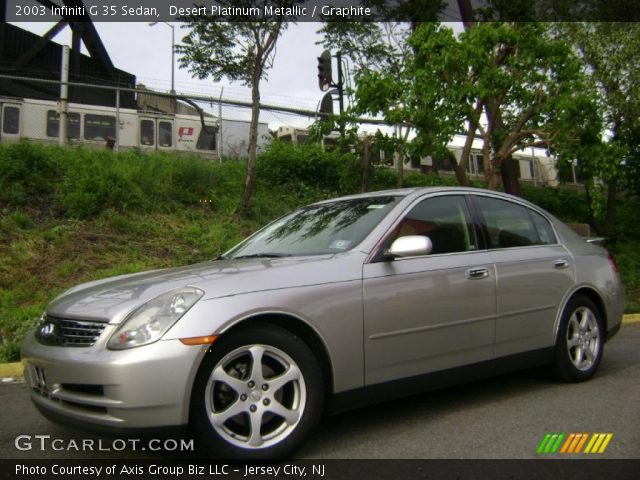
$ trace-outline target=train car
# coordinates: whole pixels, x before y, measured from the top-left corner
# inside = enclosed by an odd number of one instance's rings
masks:
[[[519,180],[537,185],[557,186],[559,182],[559,174],[553,157],[549,156],[544,149],[536,148],[518,151],[512,156],[519,163],[518,176]],[[450,162],[446,159],[435,159],[431,156],[406,158],[404,162],[404,168],[408,171],[454,175]],[[475,139],[472,145],[469,161],[467,163],[467,173],[472,178],[484,178],[484,165],[482,151],[482,139]],[[308,130],[300,128],[283,126],[276,133],[276,137],[282,141],[303,144],[308,142]],[[455,156],[458,161],[461,160],[465,137],[461,135],[456,135],[449,144],[448,148]],[[392,168],[397,168],[398,155],[385,155],[384,150],[378,153],[381,162]],[[338,134],[334,132],[322,140],[323,147],[335,144]],[[577,182],[575,173],[573,183]]]
[[[218,120],[212,117],[204,116],[204,126],[199,116],[193,115],[160,113],[158,112],[70,103],[68,108],[67,141],[70,145],[78,144],[95,148],[116,148],[121,150],[135,148],[147,151],[152,150],[182,153],[192,153],[211,158],[218,158],[217,140],[218,136]],[[58,103],[53,101],[4,97],[0,97],[0,142],[5,143],[17,142],[24,138],[39,142],[54,144],[59,143],[59,130],[60,124]]]

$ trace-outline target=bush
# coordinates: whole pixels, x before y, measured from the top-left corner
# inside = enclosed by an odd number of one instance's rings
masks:
[[[10,145],[0,145],[0,202],[12,206],[37,206],[44,196],[52,193],[56,180],[59,176],[63,149],[45,148],[41,145],[25,141],[18,144]]]
[[[243,162],[215,162],[197,157],[162,153],[143,152],[135,150],[115,153],[110,151],[81,148],[61,148],[23,142],[15,145],[0,146],[0,202],[9,207],[35,207],[50,205],[62,216],[82,219],[91,217],[105,211],[168,212],[184,207],[207,205],[222,207],[225,211],[234,208],[243,186],[246,168]]]
[[[357,174],[354,182],[354,174],[357,167],[357,160],[354,154],[343,154],[336,151],[323,151],[319,145],[299,145],[278,141],[274,141],[264,152],[259,155],[257,162],[258,177],[264,182],[274,185],[287,185],[299,188],[311,188],[339,193],[345,193],[352,190],[357,183],[358,178]]]
[[[567,222],[588,223],[588,208],[584,192],[561,187],[545,187],[521,186],[523,197]]]

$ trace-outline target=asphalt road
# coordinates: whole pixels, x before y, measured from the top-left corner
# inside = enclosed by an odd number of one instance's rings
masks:
[[[580,454],[581,458],[640,458],[640,323],[625,324],[619,334],[606,345],[604,358],[597,376],[589,382],[578,384],[563,384],[551,380],[539,371],[527,371],[386,403],[326,419],[313,437],[296,455],[300,458],[328,459],[333,458],[360,459],[415,458],[419,459],[494,458],[520,459],[536,458],[535,450],[547,432],[613,433],[613,437],[605,452],[599,456]],[[15,459],[35,458],[108,459],[185,457],[194,459],[196,454],[140,451],[95,451],[77,451],[72,447],[69,451],[40,450],[38,441],[32,437],[33,449],[21,451],[14,446],[18,435],[49,435],[66,448],[73,442],[80,444],[95,437],[65,429],[42,418],[28,400],[27,388],[24,383],[0,384],[0,458]],[[110,439],[103,442],[102,449],[112,445]]]

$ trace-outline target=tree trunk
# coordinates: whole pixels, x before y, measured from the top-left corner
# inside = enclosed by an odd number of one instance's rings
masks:
[[[238,209],[240,213],[245,212],[248,208],[250,204],[255,180],[255,169],[257,149],[258,124],[260,112],[260,96],[259,87],[261,75],[261,65],[257,59],[254,67],[254,72],[252,80],[252,100],[251,119],[249,133],[249,143],[248,148],[247,171],[244,185],[244,189]]]
[[[489,183],[489,189],[496,189],[498,182],[497,174],[499,173],[502,180],[505,192],[520,197],[522,196],[520,189],[517,172],[518,165],[511,155],[504,157],[501,155],[496,155],[493,160],[494,173]],[[492,141],[493,152],[501,152],[501,143],[504,139],[500,140],[499,138],[504,127],[502,116],[499,104],[495,100],[490,100],[486,103],[488,123],[488,134]]]
[[[362,177],[361,192],[368,192],[370,187],[370,168],[371,164],[370,151],[370,144],[371,142],[370,138],[367,134],[363,141],[362,164]]]
[[[468,186],[468,179],[466,175],[466,171],[465,168],[461,168],[461,164],[459,164],[456,157],[454,153],[450,151],[447,151],[447,158],[451,167],[455,174],[458,184],[462,186]]]
[[[399,127],[399,134],[402,138],[402,147],[400,150],[398,157],[398,166],[397,164],[398,171],[398,175],[397,188],[403,188],[404,174],[404,162],[406,154],[406,143],[410,132],[410,128],[406,126],[406,132],[402,135],[402,127]]]
[[[518,178],[519,162],[510,155],[502,161],[500,171],[505,192],[520,197],[522,196]]]
[[[487,188],[491,190],[497,190],[497,189],[500,184],[501,179],[501,175],[494,169],[493,169],[489,178],[487,182]]]
[[[397,167],[398,173],[397,184],[397,188],[403,188],[404,170],[404,152],[401,151],[398,155],[398,163]]]
[[[613,180],[607,184],[607,198],[605,222],[606,236],[609,244],[614,245],[617,240],[616,226],[617,198],[617,181]]]
[[[593,177],[584,179],[585,192],[585,196],[587,205],[587,220],[589,224],[595,232],[599,235],[604,235],[602,228],[602,226],[594,214],[593,203]]]
[[[459,164],[456,170],[456,175],[461,186],[469,186],[469,179],[466,171],[468,166],[476,131],[478,127],[480,116],[484,107],[485,101],[483,98],[477,104],[468,123],[468,129]]]

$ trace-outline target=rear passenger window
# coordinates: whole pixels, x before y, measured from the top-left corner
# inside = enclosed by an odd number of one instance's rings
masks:
[[[530,211],[532,217],[541,243],[542,244],[548,245],[557,243],[554,231],[549,222],[541,215],[534,211]]]
[[[401,222],[397,228],[395,238],[411,235],[423,235],[429,237],[432,243],[432,249],[431,254],[441,254],[477,250],[477,243],[475,233],[464,197],[459,195],[445,195],[447,196],[434,197],[424,200],[414,207]]]
[[[476,203],[484,219],[486,228],[485,232],[488,236],[489,248],[505,248],[535,245],[542,243],[539,237],[529,209],[523,206],[504,200],[489,197],[475,196]]]

